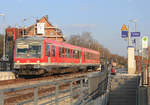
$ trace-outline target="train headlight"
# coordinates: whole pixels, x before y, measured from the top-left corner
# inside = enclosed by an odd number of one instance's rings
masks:
[[[39,59],[37,62],[38,63],[40,63]]]
[[[18,61],[17,59],[17,63],[20,63],[19,59]]]

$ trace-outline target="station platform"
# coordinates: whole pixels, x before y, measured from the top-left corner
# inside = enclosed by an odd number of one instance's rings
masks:
[[[16,79],[15,74],[14,72],[10,71],[0,71],[0,81],[5,80]]]

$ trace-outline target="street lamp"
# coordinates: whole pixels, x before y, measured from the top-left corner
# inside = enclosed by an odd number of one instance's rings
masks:
[[[33,16],[30,18],[35,20],[34,29],[34,36],[36,33],[36,25],[38,18],[38,17]]]
[[[33,16],[28,18],[23,18],[22,22],[22,26],[23,32],[22,30],[23,34],[22,34],[24,37],[25,33],[25,24],[24,26],[25,21],[31,20],[32,19],[36,19],[37,21],[38,17]],[[36,28],[34,24],[34,35],[35,33],[35,28]]]
[[[3,48],[3,60],[7,59],[6,58],[5,53],[5,14],[3,13],[1,13],[0,16],[4,17],[3,18],[2,31],[3,29],[2,33],[4,34],[4,38],[3,43],[4,43]]]
[[[135,32],[137,32],[137,20],[136,19],[133,19],[129,20],[130,22],[135,23]],[[136,51],[140,50],[138,48],[137,42],[137,38],[135,38],[135,42],[136,40],[135,45],[135,50],[137,54],[139,53]]]
[[[22,33],[23,37],[25,33],[24,29],[25,31],[24,22],[27,21],[27,18],[23,18],[22,23],[23,31],[23,35]]]
[[[135,32],[137,32],[137,20],[136,19],[133,19],[129,20],[130,22],[135,23]]]

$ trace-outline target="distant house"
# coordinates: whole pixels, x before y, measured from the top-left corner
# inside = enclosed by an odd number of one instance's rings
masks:
[[[40,19],[35,21],[37,22],[36,23],[26,28],[25,29],[25,35],[33,36],[34,35],[42,36],[50,38],[52,40],[61,41],[65,41],[65,39],[61,30],[58,28],[52,25],[48,20],[48,16],[46,16],[48,15],[44,16]]]
[[[51,39],[52,40],[61,41],[65,41],[64,35],[63,34],[61,30],[57,27],[52,25],[48,20],[48,15],[44,16],[41,19],[37,20],[36,19],[36,23],[28,27],[24,28],[23,27],[19,28],[14,27],[12,28],[13,27],[8,27],[6,30],[6,37],[14,37],[14,40],[25,35],[26,36],[32,36],[34,35],[47,37]]]

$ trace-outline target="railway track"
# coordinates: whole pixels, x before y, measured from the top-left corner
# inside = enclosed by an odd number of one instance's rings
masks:
[[[49,81],[64,80],[80,77],[86,76],[88,74],[94,71],[89,71],[87,72],[79,72],[68,74],[54,75],[46,77],[37,78],[27,79],[20,78],[12,80],[0,81],[0,87],[1,85],[0,89],[11,87],[14,88],[20,86],[24,86],[40,83]],[[32,88],[28,89],[26,89],[17,91],[13,92],[15,91],[4,93],[5,99],[5,105],[13,105],[19,102],[33,98],[33,93],[34,89]],[[38,90],[38,94],[39,96],[43,96],[47,94],[55,91],[56,87],[51,85],[47,86],[39,87]],[[61,90],[69,88],[69,84],[63,84],[58,87],[61,89]],[[77,83],[73,83],[74,86],[78,84]]]
[[[63,79],[61,78],[65,79],[66,77],[66,79],[71,78],[79,77],[87,75],[89,73],[94,72],[96,71],[89,71],[85,72],[81,72],[69,73],[56,75],[52,75],[44,77],[35,78],[27,79],[23,78],[19,78],[15,79],[7,80],[0,81],[0,87],[1,85],[0,90],[2,86],[9,85],[13,85],[16,84],[14,85],[25,83],[43,82],[47,80],[51,80],[52,81],[58,79]]]

